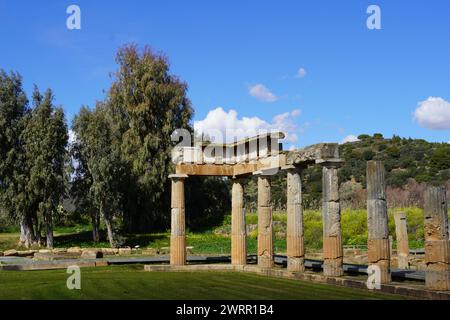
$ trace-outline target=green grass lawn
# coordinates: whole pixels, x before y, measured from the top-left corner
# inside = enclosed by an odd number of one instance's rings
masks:
[[[401,296],[377,293],[364,290],[353,289],[286,279],[272,278],[252,274],[219,272],[173,273],[155,272],[144,272],[142,264],[133,266],[115,266],[99,268],[81,269],[81,290],[67,290],[66,283],[68,276],[64,270],[17,272],[0,272],[0,299],[93,299],[172,299],[189,300],[204,299],[208,300],[253,299],[320,300],[343,299],[406,299]]]

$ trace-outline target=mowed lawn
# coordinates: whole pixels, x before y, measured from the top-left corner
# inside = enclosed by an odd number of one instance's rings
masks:
[[[66,282],[69,275],[63,270],[18,272],[10,271],[0,271],[0,299],[130,299],[171,299],[190,300],[203,299],[207,300],[250,299],[327,299],[406,299],[401,296],[377,293],[367,291],[285,279],[270,278],[252,274],[221,272],[174,273],[154,272],[144,272],[142,264],[132,266],[116,266],[81,269],[81,290],[67,290]]]

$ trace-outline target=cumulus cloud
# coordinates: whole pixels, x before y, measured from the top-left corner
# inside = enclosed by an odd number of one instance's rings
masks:
[[[297,127],[294,120],[302,114],[299,109],[277,115],[273,118],[271,123],[257,117],[245,117],[239,118],[237,111],[232,109],[227,112],[223,108],[219,107],[209,112],[204,120],[194,122],[194,128],[196,132],[213,138],[214,142],[220,143],[225,142],[229,142],[255,136],[259,134],[267,133],[277,131],[283,131],[286,135],[285,140],[291,143],[295,143],[298,139],[296,133]]]
[[[297,73],[296,76],[297,78],[301,78],[305,77],[307,73],[305,69],[304,68],[300,68]]]
[[[352,143],[350,142],[355,142],[359,141],[358,137],[354,135],[348,135],[348,136],[344,138],[341,142],[341,144]]]
[[[257,84],[255,85],[250,87],[249,90],[249,94],[254,97],[261,101],[268,102],[274,102],[278,100],[277,96],[273,94],[270,90],[263,85],[261,84]]]
[[[434,130],[450,130],[450,103],[442,98],[438,97],[429,97],[428,99],[419,103],[417,108],[414,113],[414,118],[422,127]]]

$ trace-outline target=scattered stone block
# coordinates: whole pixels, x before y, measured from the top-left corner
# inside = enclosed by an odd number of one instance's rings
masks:
[[[19,251],[17,252],[17,256],[22,257],[30,257],[34,256],[34,254],[38,251],[34,250],[29,250],[25,251]]]
[[[80,254],[82,253],[82,250],[78,247],[74,247],[67,249],[68,254],[69,253],[73,253]]]
[[[4,251],[3,255],[7,257],[10,256],[16,256],[18,255],[18,251],[13,249],[11,250]]]
[[[152,248],[146,248],[148,249],[143,249],[142,251],[142,255],[151,256],[153,256],[157,254],[157,250]]]
[[[46,249],[41,249],[37,251],[40,253],[52,253],[52,250]]]
[[[129,248],[119,248],[118,251],[119,255],[131,255],[132,251],[131,248],[127,247]]]
[[[101,248],[101,253],[102,251],[103,255],[115,255],[119,254],[119,249],[117,248]]]
[[[87,250],[83,250],[81,256],[82,259],[93,259],[102,258],[103,256],[102,252],[98,250],[94,249],[89,249]]]
[[[51,251],[56,254],[66,253],[67,251],[67,249],[63,248],[56,248]]]

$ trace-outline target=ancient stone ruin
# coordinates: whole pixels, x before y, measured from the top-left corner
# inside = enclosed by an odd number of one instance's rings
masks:
[[[285,136],[280,131],[228,144],[200,144],[194,147],[179,147],[174,150],[173,160],[176,165],[176,173],[169,176],[172,181],[171,239],[170,248],[170,264],[174,267],[186,265],[186,249],[184,183],[190,176],[214,176],[227,177],[232,180],[232,203],[231,266],[246,266],[247,262],[246,226],[244,206],[245,179],[252,175],[258,177],[258,236],[257,265],[259,269],[268,270],[274,267],[274,242],[271,197],[271,178],[280,170],[287,173],[287,272],[303,273],[305,269],[305,260],[301,171],[309,165],[321,165],[323,172],[323,275],[327,277],[340,277],[344,275],[340,200],[339,193],[338,168],[342,162],[339,156],[338,144],[323,143],[292,151],[283,151],[280,141]],[[447,209],[447,197],[445,188],[430,187],[426,192],[425,207],[426,261],[427,265],[426,287],[431,290],[450,290],[450,248]],[[379,277],[381,284],[391,283],[391,246],[388,225],[388,218],[385,189],[385,171],[383,163],[379,161],[369,161],[367,165],[368,263],[377,267],[380,273]],[[395,215],[398,246],[398,266],[407,270],[409,253],[406,216],[403,212]]]

